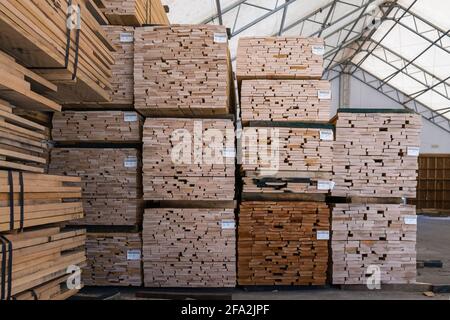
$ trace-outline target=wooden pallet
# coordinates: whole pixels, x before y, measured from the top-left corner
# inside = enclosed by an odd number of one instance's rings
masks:
[[[148,118],[144,124],[143,179],[145,200],[233,200],[235,179],[234,128],[232,121],[228,120],[194,119],[152,119]],[[212,156],[208,158],[208,146],[211,142],[198,135],[205,135],[213,129],[223,133],[222,150],[217,150],[217,153],[212,152]],[[186,138],[188,149],[185,153],[181,153],[183,161],[173,162],[172,155],[178,150],[176,141],[185,141]],[[198,149],[194,152],[194,135],[199,139],[197,145],[202,144],[202,150]],[[174,140],[180,132],[187,133],[181,140]],[[193,158],[198,152],[201,157],[198,162]]]
[[[83,208],[81,200],[81,180],[77,177],[56,176],[30,173],[22,173],[23,185],[23,190],[21,187],[19,172],[8,173],[7,171],[0,171],[0,232],[15,230],[17,229],[33,227],[79,219],[83,218]],[[21,227],[21,211],[23,207],[23,224]],[[23,192],[23,206],[20,202],[22,190]],[[11,211],[11,200],[13,200],[13,211]],[[9,183],[9,176],[11,176],[11,183]],[[10,197],[12,191],[13,198]]]
[[[331,89],[329,81],[319,80],[247,80],[242,82],[241,91],[241,117],[244,124],[250,121],[298,121],[329,122],[331,115]]]
[[[83,281],[85,285],[94,286],[142,286],[142,270],[141,266],[142,248],[141,233],[88,233],[86,243],[87,266],[83,271]]]
[[[394,204],[335,204],[332,213],[332,239],[331,243],[333,264],[333,284],[360,284],[365,285],[372,273],[367,269],[372,265],[380,268],[381,283],[390,284],[415,283],[416,277],[416,238],[417,224],[415,206]]]
[[[393,197],[416,197],[418,158],[420,143],[421,119],[420,115],[390,110],[357,110],[347,109],[339,111],[337,116],[334,120],[336,124],[336,140],[334,144],[333,161],[333,180],[336,184],[332,192],[333,196]]]
[[[230,114],[232,89],[231,64],[228,49],[228,40],[225,27],[212,25],[173,25],[169,26],[148,27],[136,29],[135,34],[134,84],[135,88],[135,108],[141,113],[146,116],[189,117],[202,117],[224,115]]]
[[[238,285],[324,285],[327,279],[328,257],[328,243],[330,211],[327,205],[321,202],[280,202],[263,201],[259,202],[243,202],[240,207],[238,237]]]
[[[62,230],[58,227],[39,229],[16,234],[7,234],[3,236],[11,243],[12,249],[12,260],[8,244],[4,249],[0,245],[0,253],[6,252],[6,268],[2,267],[1,272],[6,275],[6,293],[8,292],[8,280],[11,276],[11,295],[14,296],[21,294],[28,290],[44,284],[49,281],[57,279],[62,276],[67,275],[69,266],[82,266],[86,259],[84,248],[86,235],[84,230]],[[0,266],[3,261],[3,253],[0,256]],[[12,261],[12,269],[9,266],[9,261]],[[8,298],[7,294],[3,298]]]
[[[296,79],[321,79],[323,70],[323,63],[324,43],[322,39],[316,38],[276,37],[240,37],[238,46],[236,74],[239,84],[242,80],[259,79],[277,79],[281,80]]]
[[[65,143],[81,142],[98,143],[106,142],[111,143],[133,143],[140,144],[142,141],[142,132],[143,120],[141,116],[135,112],[111,111],[66,111],[53,116],[53,122],[52,137],[54,141]]]
[[[72,103],[82,101],[110,101],[109,88],[110,90],[111,65],[115,62],[112,56],[113,48],[97,21],[91,13],[93,4],[87,5],[85,1],[79,0],[72,0],[73,5],[79,5],[81,9],[81,28],[79,32],[79,42],[77,42],[77,32],[75,27],[70,33],[70,47],[66,51],[68,40],[67,20],[68,8],[68,2],[48,0],[26,3],[22,1],[5,0],[0,3],[0,48],[16,58],[22,64],[27,67],[33,67],[37,73],[58,86],[58,92],[50,92],[51,96],[63,103]]]
[[[184,209],[157,208],[145,210],[143,229],[143,244],[144,282],[146,287],[234,287],[236,283],[236,249],[235,216],[233,209]]]

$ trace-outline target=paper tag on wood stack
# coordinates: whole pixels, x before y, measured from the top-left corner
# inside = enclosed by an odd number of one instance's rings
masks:
[[[418,147],[408,147],[407,150],[407,155],[410,156],[419,156],[420,150],[420,148]]]
[[[236,156],[236,152],[234,148],[225,148],[223,151],[223,157],[228,158],[235,158]]]
[[[130,43],[134,42],[134,37],[133,33],[125,32],[120,34],[120,42],[123,43]]]
[[[330,238],[330,232],[328,231],[317,231],[317,240],[329,240]]]
[[[221,224],[222,230],[230,229],[234,229],[236,228],[235,221],[233,220],[222,220]]]
[[[127,157],[124,161],[124,167],[127,168],[136,168],[138,162],[137,157],[133,156],[129,156],[131,157]]]
[[[127,253],[127,260],[130,261],[139,261],[141,258],[141,251],[139,250],[128,250]]]
[[[324,55],[325,53],[325,47],[322,45],[313,45],[312,48],[312,53],[315,55]]]
[[[214,36],[214,42],[217,43],[227,43],[228,39],[228,35],[225,33],[215,33]]]
[[[138,121],[138,117],[136,113],[134,112],[125,112],[124,115],[124,121],[127,122],[134,122]]]
[[[417,216],[412,216],[413,215],[409,216],[405,216],[404,219],[404,223],[407,225],[417,225]]]
[[[318,181],[318,182],[317,186],[318,190],[333,190],[335,185],[335,182],[331,181]]]
[[[318,98],[321,100],[330,100],[331,98],[331,90],[318,90]]]
[[[329,129],[324,129],[326,130],[320,130],[320,139],[326,141],[333,141],[334,139],[334,134],[333,130]]]

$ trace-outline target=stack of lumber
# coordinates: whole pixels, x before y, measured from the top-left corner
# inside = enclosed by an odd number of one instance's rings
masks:
[[[394,204],[336,204],[333,209],[332,218],[332,246],[333,268],[333,284],[360,284],[365,285],[367,280],[372,274],[367,270],[370,265],[379,266],[381,273],[381,283],[391,284],[408,283],[414,283],[416,279],[416,236],[417,224],[415,206]]]
[[[0,232],[9,231],[49,224],[69,221],[83,218],[83,207],[81,201],[81,180],[77,177],[56,176],[40,174],[0,171]],[[21,226],[21,217],[23,211],[23,221]]]
[[[19,301],[33,301],[40,300],[51,301],[49,300],[56,301],[65,300],[73,296],[78,293],[79,289],[70,289],[67,283],[69,279],[70,282],[70,275],[64,275],[45,283],[30,290],[28,290],[14,296],[13,299]],[[82,289],[83,285],[82,283],[80,289]]]
[[[112,54],[114,50],[102,28],[91,13],[93,6],[88,6],[85,0],[72,0],[72,6],[79,6],[81,14],[78,18],[82,22],[78,27],[76,10],[72,10],[72,28],[68,28],[67,19],[69,2],[48,0],[25,2],[21,1],[5,0],[0,3],[0,48],[15,57],[26,67],[33,67],[37,73],[58,86],[58,91],[49,93],[62,103],[69,103],[83,101],[110,101],[110,95],[108,91],[111,87],[110,79],[111,75],[111,66],[114,62]]]
[[[304,123],[283,123],[262,122],[252,124],[252,127],[245,128],[242,140],[242,165],[244,186],[243,193],[328,193],[331,187],[333,151],[333,133],[332,126],[320,124]],[[279,127],[269,127],[275,124]]]
[[[332,194],[336,196],[389,197],[405,197],[416,198],[418,161],[418,157],[420,142],[421,116],[404,110],[397,111],[389,110],[385,111],[356,109],[341,109],[335,119],[336,123],[336,140],[334,146],[333,170],[334,174],[333,180],[336,184]]]
[[[31,293],[26,290],[33,289],[40,299],[52,298],[45,295],[46,291],[51,293],[51,287],[56,288],[49,281],[60,281],[60,277],[67,276],[69,267],[74,266],[83,267],[86,260],[84,247],[86,235],[84,230],[63,230],[59,227],[49,227],[41,229],[28,231],[16,234],[7,234],[2,236],[7,246],[0,246],[0,258],[1,272],[5,277],[5,295],[3,299],[13,298],[17,295],[17,299],[23,299]],[[70,292],[62,292],[58,295],[54,288],[55,298],[65,298],[77,293],[77,290],[70,290]],[[9,280],[11,280],[11,286],[9,287]],[[43,295],[39,297],[39,293]],[[11,295],[8,294],[9,290]]]
[[[52,150],[51,155],[50,172],[56,174],[81,176],[83,200],[87,216],[83,224],[108,225],[127,225],[134,224],[139,221],[141,207],[140,200],[142,196],[141,167],[140,152],[134,149],[80,148],[61,148]]]
[[[323,63],[324,43],[323,39],[317,38],[277,37],[254,37],[250,38],[242,37],[239,41],[237,56],[237,61],[236,74],[238,81],[253,79],[321,79],[323,70]]]
[[[86,248],[88,264],[83,271],[83,281],[85,285],[106,286],[142,286],[142,271],[141,262],[142,242],[140,233],[87,233]]]
[[[228,40],[225,26],[207,25],[174,25],[170,26],[146,27],[136,29],[135,34],[134,80],[135,108],[145,116],[167,116],[171,117],[225,115],[229,113],[231,103],[230,98],[233,85],[231,75],[231,66],[228,49]]]
[[[177,209],[157,208],[145,210],[143,229],[143,245],[144,279],[145,287],[234,287],[236,283],[236,242],[234,209]]]
[[[118,143],[122,143],[126,142],[139,144],[142,140],[142,132],[143,120],[141,116],[135,112],[111,111],[66,111],[54,115],[53,122],[52,136],[54,141],[67,143],[74,142],[82,142],[99,143],[103,142]]]
[[[241,116],[244,123],[251,121],[297,121],[328,122],[330,118],[331,108],[331,99],[330,82],[321,80],[248,80],[242,82],[241,91]]]
[[[144,127],[143,175],[144,193],[144,200],[234,200],[235,170],[234,126],[232,120],[192,119],[171,119],[167,118],[155,119],[147,118]],[[209,134],[220,133],[222,141],[214,141]]]
[[[168,13],[162,3],[161,0],[149,0],[150,2],[148,21],[147,23],[149,24],[156,25],[169,25],[170,23],[167,13]]]
[[[243,202],[240,208],[238,244],[238,284],[243,285],[324,285],[327,279],[329,222],[330,210],[324,202]]]

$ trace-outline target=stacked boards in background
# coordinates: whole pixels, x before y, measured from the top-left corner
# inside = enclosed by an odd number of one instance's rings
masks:
[[[80,176],[83,188],[83,203],[87,217],[77,223],[88,227],[87,244],[87,266],[83,275],[84,281],[90,285],[113,285],[138,286],[142,283],[140,267],[141,255],[141,235],[139,231],[143,213],[142,188],[142,166],[141,147],[143,118],[135,112],[113,111],[67,111],[53,118],[53,138],[58,147],[52,149],[50,169],[52,173]]]
[[[332,187],[332,170],[334,127],[329,124],[331,104],[330,82],[320,80],[323,70],[323,40],[314,38],[240,38],[237,59],[237,75],[239,86],[243,131],[240,148],[242,158],[241,173],[243,186],[239,217],[238,242],[238,285],[325,285],[327,281],[330,209],[324,200]]]
[[[333,166],[335,187],[332,192],[333,196],[346,197],[349,203],[334,204],[332,218],[333,284],[365,284],[374,272],[380,272],[382,284],[414,283],[416,279],[416,230],[417,219],[415,206],[402,204],[405,198],[416,198],[418,160],[420,141],[421,118],[417,114],[403,110],[340,109],[335,119],[336,126],[336,137]]]

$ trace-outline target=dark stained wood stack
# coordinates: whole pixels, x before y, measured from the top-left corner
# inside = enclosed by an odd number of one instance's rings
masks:
[[[87,260],[88,262],[86,267],[83,271],[83,280],[86,285],[95,286],[142,286],[142,269],[141,265],[142,245],[141,234],[137,232],[133,233],[115,233],[117,232],[99,233],[88,233],[86,243]]]
[[[155,208],[146,210],[144,217],[143,230],[144,279],[146,287],[234,287],[236,283],[236,242],[234,209],[221,209]]]
[[[145,27],[136,29],[135,34],[134,84],[135,88],[135,108],[145,116],[192,117],[221,116],[226,115],[230,112],[231,96],[233,85],[231,75],[231,65],[228,50],[228,39],[225,26],[207,25],[174,25],[170,26]]]
[[[238,284],[243,285],[325,285],[327,279],[328,257],[328,239],[321,239],[321,232],[328,233],[330,210],[325,203],[317,202],[257,202],[251,201],[242,203],[240,208],[238,244]]]

